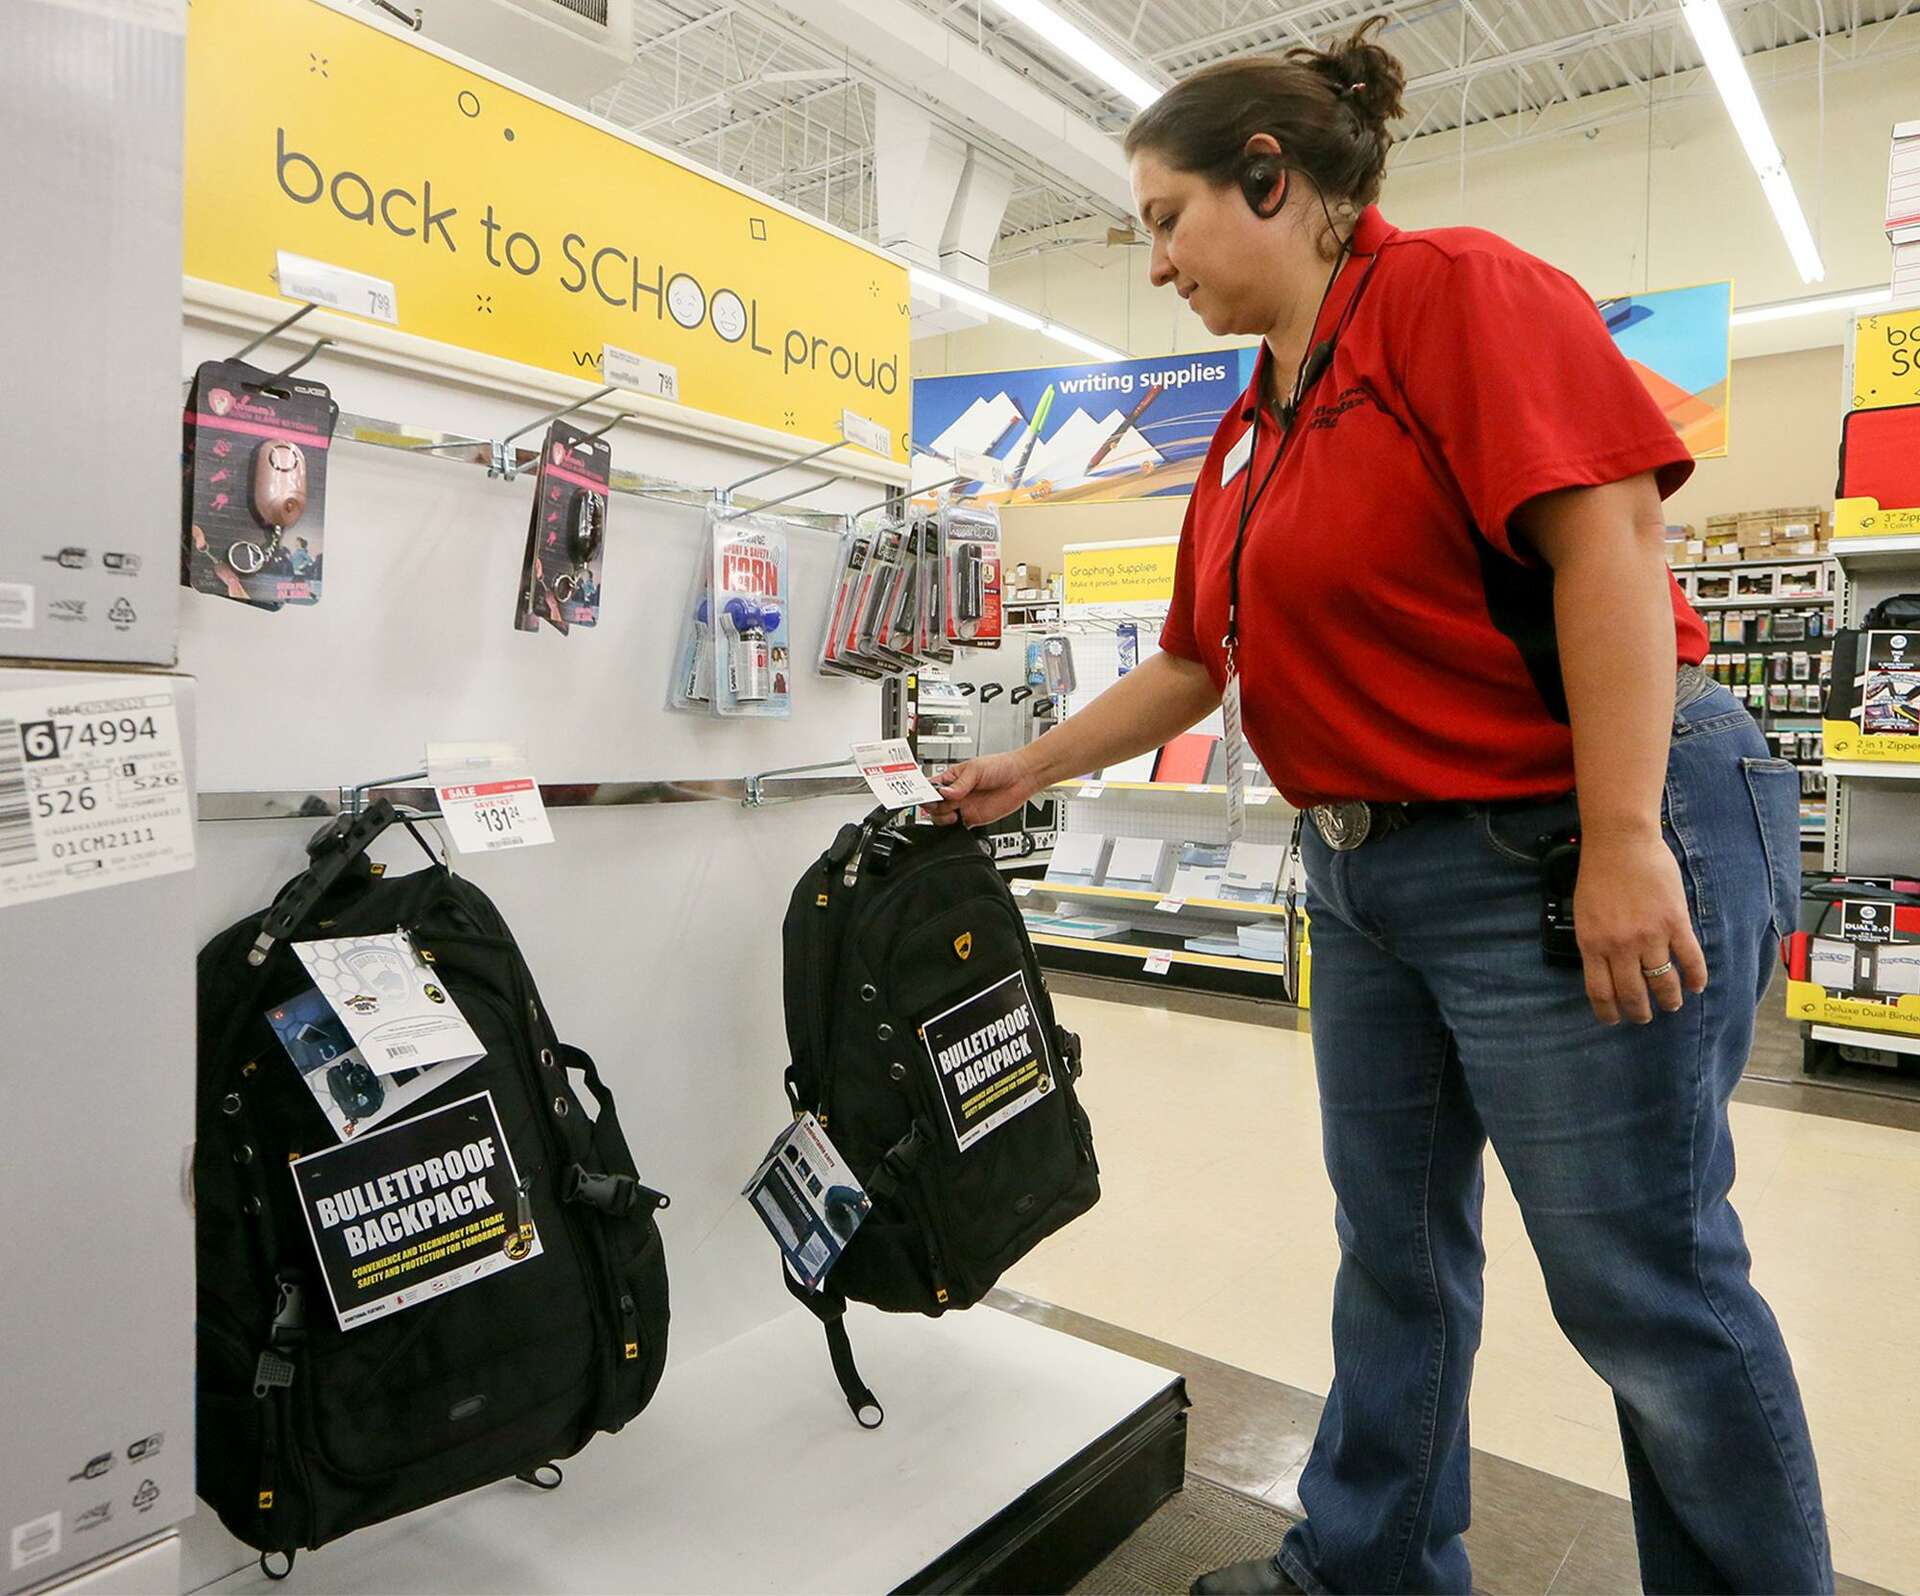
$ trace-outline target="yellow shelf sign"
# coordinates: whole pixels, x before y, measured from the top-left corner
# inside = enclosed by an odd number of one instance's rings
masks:
[[[610,125],[318,0],[196,0],[189,17],[184,270],[193,278],[271,296],[281,250],[392,284],[399,329],[444,344],[595,382],[608,344],[677,370],[682,405],[803,439],[834,440],[849,409],[891,431],[896,462],[909,431],[909,292],[905,267],[884,254],[646,147]]]

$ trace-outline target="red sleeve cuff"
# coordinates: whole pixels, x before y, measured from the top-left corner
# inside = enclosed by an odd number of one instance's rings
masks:
[[[1696,463],[1672,433],[1597,452],[1531,462],[1506,482],[1490,502],[1476,509],[1482,532],[1500,552],[1523,563],[1534,563],[1532,555],[1515,550],[1512,535],[1512,520],[1524,505],[1543,494],[1570,488],[1600,486],[1633,478],[1649,470],[1656,473],[1659,494],[1664,501],[1690,479]]]

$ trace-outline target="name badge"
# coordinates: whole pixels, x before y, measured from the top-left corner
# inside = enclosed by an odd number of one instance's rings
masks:
[[[1225,487],[1247,466],[1251,458],[1254,442],[1254,431],[1250,427],[1233,446],[1222,460],[1220,475],[1220,486]]]

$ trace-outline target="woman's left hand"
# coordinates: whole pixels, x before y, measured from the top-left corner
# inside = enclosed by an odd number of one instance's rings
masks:
[[[1654,1003],[1667,1013],[1680,1010],[1686,993],[1700,994],[1708,984],[1708,970],[1690,919],[1679,867],[1658,831],[1617,837],[1589,834],[1582,838],[1574,920],[1585,969],[1586,988],[1595,1016],[1604,1024],[1617,1025],[1623,1018],[1637,1024],[1651,1023]],[[1663,974],[1650,980],[1644,972],[1670,966]]]

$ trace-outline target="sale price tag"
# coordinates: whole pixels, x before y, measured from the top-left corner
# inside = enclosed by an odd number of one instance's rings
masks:
[[[538,787],[520,750],[506,743],[430,744],[428,750],[429,776],[454,847],[464,853],[497,851],[552,843],[554,837]]]
[[[1172,951],[1162,949],[1149,954],[1143,962],[1143,973],[1163,976],[1169,972],[1174,961]]]
[[[863,778],[878,801],[891,811],[939,802],[940,795],[921,769],[908,742],[903,737],[879,741],[853,744],[852,757]]]

